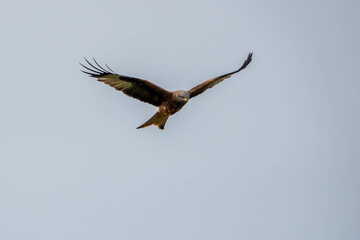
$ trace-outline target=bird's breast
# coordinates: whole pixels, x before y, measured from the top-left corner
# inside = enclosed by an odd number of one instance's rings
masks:
[[[159,107],[159,111],[170,115],[174,114],[180,110],[186,103],[186,101],[181,101],[181,102],[173,100],[170,100],[164,103]]]

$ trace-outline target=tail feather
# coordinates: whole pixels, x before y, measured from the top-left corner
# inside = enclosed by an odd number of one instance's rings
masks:
[[[136,128],[138,129],[148,127],[148,126],[153,125],[157,126],[159,129],[163,130],[166,122],[169,116],[165,114],[160,112],[156,112],[150,119],[140,126]]]

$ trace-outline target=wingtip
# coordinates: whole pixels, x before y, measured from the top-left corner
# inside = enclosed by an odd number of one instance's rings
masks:
[[[79,63],[84,69],[85,71],[80,70],[83,72],[90,75],[92,77],[96,77],[107,74],[117,74],[113,71],[106,65],[109,69],[110,71],[107,70],[100,65],[95,59],[96,58],[92,58],[94,63],[94,64],[89,61],[86,57],[83,57],[85,61],[88,65],[89,66],[86,66],[80,62]],[[90,72],[87,72],[88,71]]]

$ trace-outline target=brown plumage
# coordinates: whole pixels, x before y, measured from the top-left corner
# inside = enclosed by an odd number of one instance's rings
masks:
[[[106,69],[99,65],[94,58],[94,64],[90,63],[85,57],[85,61],[90,65],[88,67],[80,63],[87,71],[80,70],[83,72],[93,77],[106,84],[111,86],[129,96],[158,107],[157,113],[145,123],[137,128],[143,128],[151,125],[155,125],[160,129],[164,129],[165,124],[169,116],[174,114],[180,110],[187,102],[190,99],[200,94],[236,73],[245,68],[252,60],[252,53],[249,54],[243,65],[238,70],[213,78],[206,81],[194,87],[188,91],[181,90],[175,91],[168,91],[146,80],[121,75],[117,74],[106,65],[105,66],[109,69]]]

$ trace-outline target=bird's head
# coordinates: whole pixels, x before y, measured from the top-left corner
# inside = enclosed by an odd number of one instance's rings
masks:
[[[177,101],[186,102],[188,101],[190,97],[190,93],[187,91],[182,90],[179,90],[174,92],[176,94],[174,94],[176,98]]]

